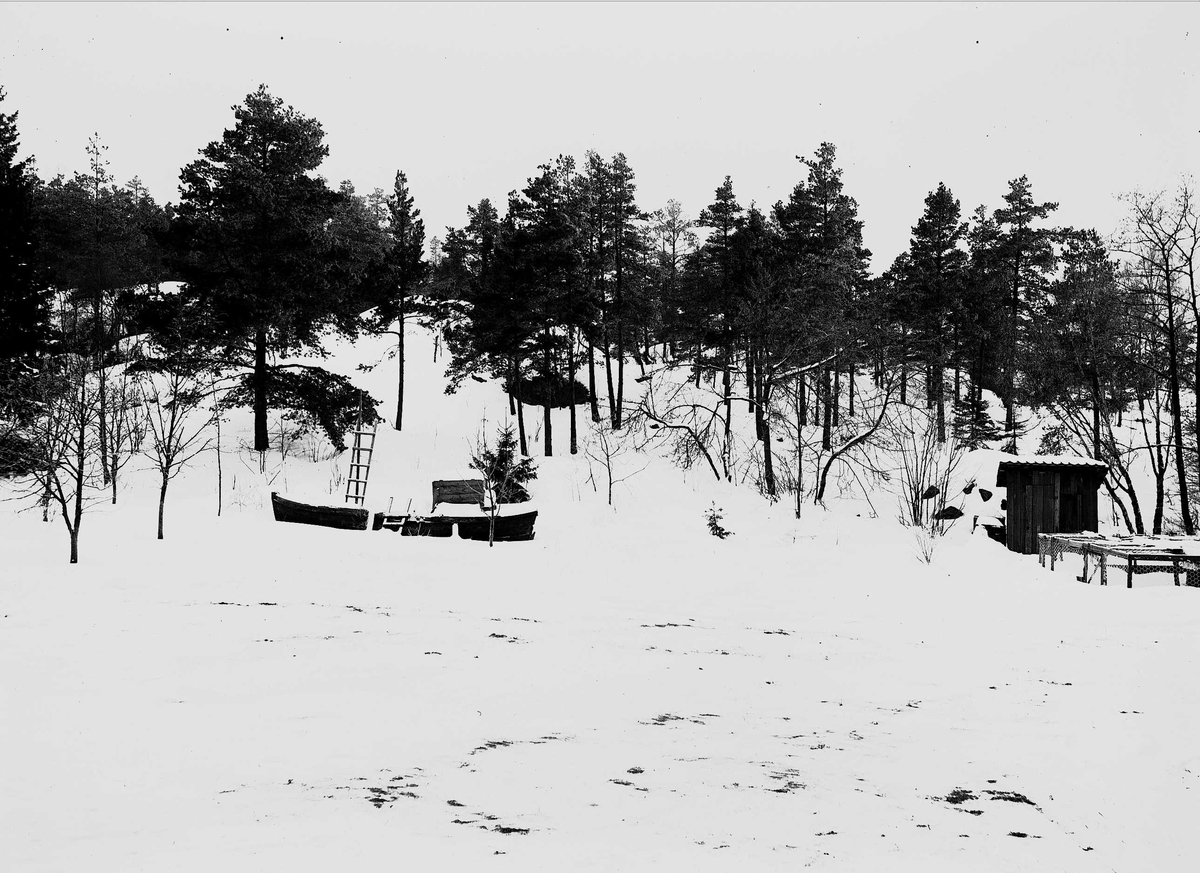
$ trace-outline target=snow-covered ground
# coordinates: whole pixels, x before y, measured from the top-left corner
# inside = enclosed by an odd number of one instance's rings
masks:
[[[32,512],[0,516],[0,869],[18,871],[402,870],[947,870],[1179,871],[1200,869],[1200,590],[1170,586],[1170,577],[1138,577],[1135,589],[1078,584],[1076,561],[1051,572],[957,523],[926,565],[886,500],[877,519],[853,500],[794,513],[698,469],[684,475],[661,459],[628,457],[629,469],[650,466],[615,488],[615,509],[607,505],[602,470],[566,453],[566,412],[556,413],[556,458],[539,459],[537,539],[497,545],[277,524],[270,519],[269,490],[338,503],[347,458],[310,460],[303,445],[261,477],[244,450],[244,417],[225,430],[225,510],[218,520],[212,455],[171,486],[164,542],[154,540],[157,495],[150,473],[133,474],[117,508],[97,507],[83,521],[80,565],[68,566],[65,530]],[[431,480],[462,472],[484,417],[491,438],[507,407],[495,385],[468,381],[459,395],[445,397],[426,334],[413,329],[404,432],[381,428],[368,504],[428,509]],[[381,347],[369,341],[341,351],[341,368],[378,357]],[[703,513],[715,503],[733,537],[710,536]],[[390,361],[368,378],[378,397],[392,397]]]

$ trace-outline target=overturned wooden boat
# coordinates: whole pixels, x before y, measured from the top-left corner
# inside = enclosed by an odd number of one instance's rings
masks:
[[[451,537],[456,526],[459,538],[476,541],[488,541],[491,520],[487,514],[465,516],[461,515],[394,515],[375,513],[372,526],[373,530],[389,530],[398,532],[403,536]],[[528,541],[534,539],[534,524],[538,514],[537,510],[513,514],[500,514],[495,517],[494,542]]]
[[[364,508],[344,506],[326,506],[309,504],[284,498],[276,492],[271,492],[271,499],[275,521],[314,525],[347,530],[366,530],[370,521],[370,512]]]

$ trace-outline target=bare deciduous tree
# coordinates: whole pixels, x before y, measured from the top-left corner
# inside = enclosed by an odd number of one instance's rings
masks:
[[[605,470],[607,486],[607,504],[613,506],[613,486],[629,479],[646,469],[648,462],[635,469],[622,469],[621,461],[635,448],[630,443],[613,430],[610,424],[604,421],[596,423],[590,436],[584,443],[584,453],[589,460],[600,465]]]
[[[104,483],[101,454],[99,387],[97,377],[90,373],[86,361],[76,356],[67,356],[54,371],[43,374],[40,381],[42,410],[29,431],[36,470],[26,479],[26,495],[58,510],[68,531],[70,542],[70,564],[79,562],[79,535],[86,509],[102,499]]]
[[[160,476],[160,487],[157,526],[157,539],[164,539],[165,502],[170,482],[179,475],[189,462],[212,445],[212,439],[206,435],[218,414],[215,406],[207,415],[203,409],[208,399],[203,377],[180,367],[167,368],[154,395],[150,396],[144,383],[142,389],[145,402],[148,443],[142,451],[150,459]]]

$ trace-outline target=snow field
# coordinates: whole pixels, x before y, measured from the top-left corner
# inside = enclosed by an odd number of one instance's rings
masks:
[[[0,852],[10,870],[330,870],[365,864],[423,869],[718,870],[1192,870],[1200,861],[1200,758],[1190,740],[1199,721],[1200,605],[1195,590],[1140,576],[1134,589],[1078,585],[1074,561],[1052,573],[957,523],[927,566],[917,558],[910,531],[850,500],[792,518],[791,508],[658,460],[616,489],[615,510],[591,484],[586,459],[567,455],[567,414],[555,411],[556,458],[539,459],[537,538],[532,542],[488,545],[274,524],[266,497],[272,487],[308,500],[331,495],[332,462],[273,456],[266,478],[227,443],[225,513],[217,520],[211,456],[171,486],[165,542],[153,540],[156,493],[146,473],[134,474],[118,508],[96,507],[83,522],[80,565],[69,567],[61,521],[45,526],[36,513],[0,515]],[[485,415],[490,439],[508,406],[493,384],[466,383],[459,395],[444,397],[426,333],[412,332],[405,431],[381,428],[367,505],[427,508],[430,480],[461,471]],[[336,350],[335,366],[376,359],[382,349],[368,340]],[[709,536],[702,514],[713,503],[725,510],[726,541]],[[390,398],[391,363],[369,375],[371,391]],[[227,432],[244,439],[245,419],[234,418]]]

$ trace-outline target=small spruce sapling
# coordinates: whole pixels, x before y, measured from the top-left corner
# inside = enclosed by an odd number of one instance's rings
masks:
[[[471,458],[471,467],[483,475],[489,522],[489,547],[494,544],[495,520],[501,504],[526,502],[530,499],[527,484],[538,477],[532,458],[523,456],[517,457],[517,439],[510,424],[497,430],[497,441],[494,449],[489,447],[485,435],[481,437]]]
[[[723,520],[723,508],[717,507],[714,502],[705,514],[709,531],[712,535],[721,539],[725,539],[733,534],[733,532],[723,527],[720,522]]]

